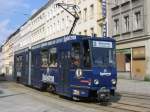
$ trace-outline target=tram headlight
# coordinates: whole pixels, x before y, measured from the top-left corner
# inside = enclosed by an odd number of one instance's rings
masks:
[[[99,85],[99,80],[97,79],[95,79],[94,82],[95,85]]]
[[[82,69],[77,69],[76,72],[76,76],[77,78],[81,78],[83,74]]]
[[[112,79],[111,81],[114,86],[117,82],[116,79]]]

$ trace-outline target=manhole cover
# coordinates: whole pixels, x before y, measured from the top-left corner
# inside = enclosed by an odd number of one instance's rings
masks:
[[[0,90],[0,94],[3,94],[3,92],[4,91]]]

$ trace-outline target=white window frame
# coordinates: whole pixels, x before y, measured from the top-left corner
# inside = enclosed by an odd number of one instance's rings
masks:
[[[142,30],[144,27],[144,18],[143,7],[138,7],[140,8],[135,8],[133,11],[133,31]],[[139,15],[137,19],[137,15],[135,14],[140,13],[140,15]]]
[[[115,18],[113,19],[114,25],[114,35],[118,35],[119,33],[120,23],[120,19],[119,18]]]

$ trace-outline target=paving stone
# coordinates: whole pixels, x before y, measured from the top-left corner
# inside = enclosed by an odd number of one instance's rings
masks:
[[[146,95],[150,95],[150,82],[140,81],[134,80],[130,80],[118,79],[117,90],[117,91],[122,92],[134,93]]]

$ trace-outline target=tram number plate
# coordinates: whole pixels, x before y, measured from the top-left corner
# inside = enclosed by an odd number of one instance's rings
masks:
[[[54,76],[48,76],[43,74],[42,79],[43,82],[49,82],[53,83],[54,81]]]

